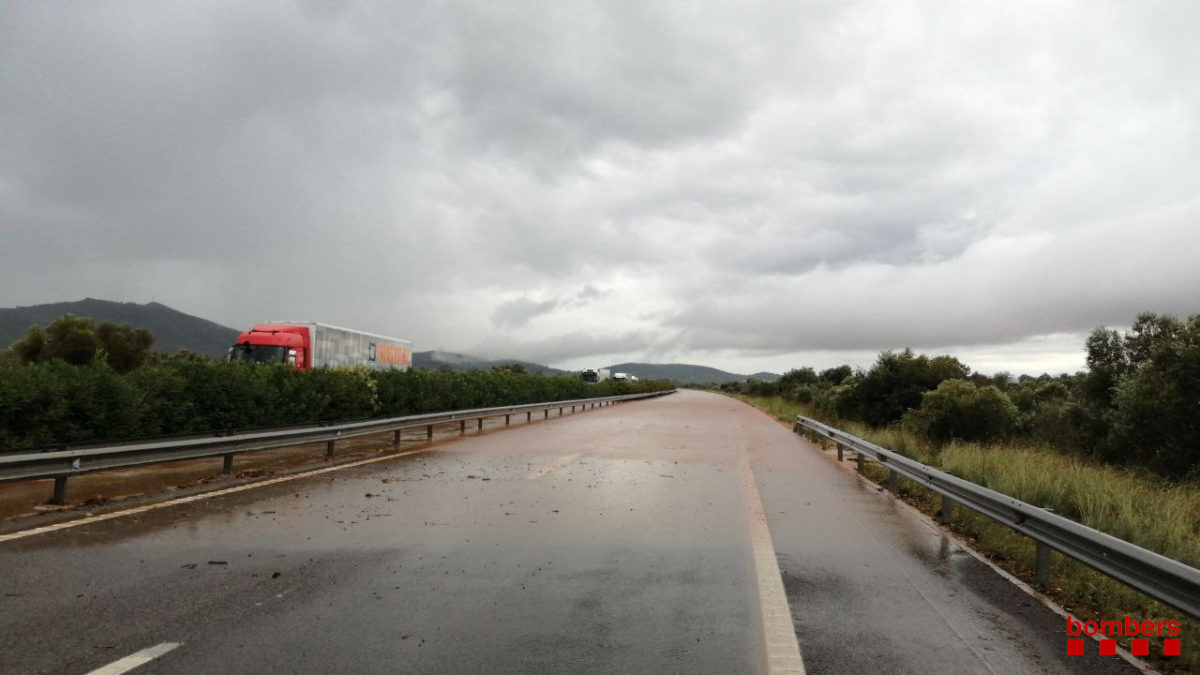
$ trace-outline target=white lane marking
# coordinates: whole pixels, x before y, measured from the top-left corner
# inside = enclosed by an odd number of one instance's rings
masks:
[[[526,476],[527,480],[536,480],[544,477],[572,463],[582,457],[584,453],[577,453],[560,457],[556,460],[546,467],[530,473]]]
[[[181,643],[166,642],[140,651],[107,665],[89,672],[87,675],[121,675],[149,662],[179,647]]]
[[[6,534],[0,536],[0,543],[36,535],[146,512],[178,505],[196,502],[220,496],[345,469],[368,464],[431,451],[435,448],[425,448],[405,452],[385,455],[367,459],[260,481],[162,502],[96,515],[88,516],[78,519]]]
[[[769,674],[784,673],[797,673],[804,675],[805,670],[772,540],[754,476],[747,456],[740,461],[744,492],[750,519],[750,532],[759,596],[767,671]]]

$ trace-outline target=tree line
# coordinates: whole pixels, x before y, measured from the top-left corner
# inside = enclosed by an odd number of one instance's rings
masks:
[[[463,373],[422,371],[376,371],[363,368],[296,371],[286,365],[227,363],[186,351],[168,355],[152,351],[153,336],[142,329],[68,316],[33,330],[0,355],[0,448],[20,448],[238,430],[509,405],[653,391],[670,388],[671,384],[657,381],[585,383],[576,377],[531,375],[513,367]]]
[[[876,426],[898,425],[938,445],[954,440],[985,442],[1032,440],[1111,463],[1143,467],[1172,479],[1200,478],[1200,314],[1183,320],[1167,314],[1140,313],[1125,334],[1108,328],[1093,329],[1085,342],[1087,370],[1072,374],[1031,376],[1000,373],[990,376],[974,372],[955,357],[918,354],[909,349],[883,352],[869,369],[853,369],[846,365],[817,372],[807,367],[790,370],[776,382],[726,383],[719,388],[755,396],[778,396],[811,407],[828,421],[849,420]]]

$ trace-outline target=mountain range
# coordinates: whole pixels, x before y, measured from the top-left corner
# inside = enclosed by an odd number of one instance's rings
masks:
[[[156,302],[144,304],[115,302],[90,298],[79,301],[54,303],[12,308],[0,308],[0,349],[24,337],[30,326],[45,326],[55,319],[67,313],[101,322],[110,320],[150,330],[156,337],[155,349],[168,353],[186,349],[218,358],[223,357],[238,335],[240,331],[171,308]],[[682,384],[717,383],[740,381],[750,378],[767,381],[778,379],[778,374],[762,372],[747,376],[705,366],[686,364],[621,363],[603,367],[615,372],[631,373],[642,379],[667,379]],[[532,362],[513,359],[490,359],[440,350],[413,353],[413,368],[432,369],[446,369],[457,371],[486,370],[503,365],[520,365],[528,372],[546,375],[572,375],[576,373]]]

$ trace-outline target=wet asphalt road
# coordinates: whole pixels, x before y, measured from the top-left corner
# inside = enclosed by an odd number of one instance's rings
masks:
[[[136,673],[484,672],[489,673],[754,673],[764,669],[758,598],[739,468],[748,459],[762,498],[803,656],[809,673],[987,673],[1132,672],[1113,657],[1066,658],[1062,622],[941,536],[939,532],[846,472],[763,414],[721,396],[685,391],[666,398],[627,404],[439,444],[430,452],[0,543],[0,673],[84,673],[164,641],[181,644]]]

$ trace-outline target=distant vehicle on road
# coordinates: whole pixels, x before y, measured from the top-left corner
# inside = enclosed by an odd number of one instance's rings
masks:
[[[412,361],[412,342],[405,340],[313,322],[268,322],[255,325],[251,330],[241,333],[229,351],[228,360],[234,362],[267,363],[286,363],[298,370],[311,370],[315,368],[364,366],[368,368],[382,370],[389,369],[408,370]]]
[[[597,370],[589,369],[586,370],[581,373],[581,379],[586,382],[591,383],[597,383],[605,380],[611,378],[610,370],[602,368]]]
[[[628,378],[628,374],[621,372],[617,372],[612,375],[612,379],[616,381],[626,381]]]

